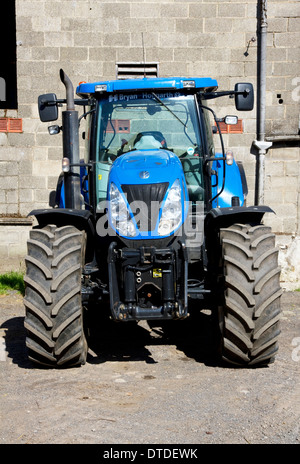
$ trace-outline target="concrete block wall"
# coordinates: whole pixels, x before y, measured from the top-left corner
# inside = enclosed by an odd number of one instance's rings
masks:
[[[16,0],[17,63],[18,83],[18,110],[0,110],[0,116],[23,118],[23,133],[0,133],[0,215],[7,217],[24,217],[34,208],[47,207],[49,193],[55,186],[61,163],[61,135],[49,137],[46,124],[39,123],[36,98],[42,93],[55,92],[59,98],[64,98],[64,89],[59,78],[59,69],[63,68],[76,86],[81,80],[90,81],[115,78],[115,62],[142,61],[144,55],[142,45],[144,40],[146,61],[159,61],[160,76],[209,76],[217,78],[220,89],[231,89],[237,81],[249,81],[256,85],[257,40],[256,32],[257,26],[257,0],[224,0],[198,1],[180,0],[52,0]],[[269,137],[296,136],[299,132],[300,71],[299,66],[300,4],[298,0],[268,0],[267,99],[266,130]],[[267,219],[277,235],[287,279],[299,280],[299,268],[288,264],[286,256],[292,246],[296,247],[300,219],[299,202],[299,140],[293,143],[277,142],[266,156],[265,201],[278,213]],[[248,204],[253,204],[255,183],[255,157],[251,152],[251,145],[256,136],[256,109],[250,112],[238,114],[243,121],[244,134],[225,134],[225,146],[232,149],[238,159],[244,162],[248,181],[249,193]],[[213,103],[219,116],[235,113],[232,100],[225,98]]]

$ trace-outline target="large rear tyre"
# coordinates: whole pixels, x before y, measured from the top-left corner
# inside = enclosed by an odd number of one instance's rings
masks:
[[[26,263],[26,273],[25,280],[26,288],[24,301],[26,313],[24,325],[27,331],[26,343],[29,358],[36,363],[53,367],[66,367],[80,365],[86,363],[87,345],[83,328],[83,312],[81,300],[81,277],[85,246],[85,235],[73,226],[58,227],[54,225],[49,225],[43,228],[31,230],[28,242],[28,254],[25,259]]]
[[[261,225],[256,226],[236,224],[220,231],[220,235],[222,255],[222,267],[223,271],[220,277],[220,283],[223,287],[223,300],[219,308],[219,323],[221,334],[221,355],[224,361],[241,366],[261,366],[266,365],[274,361],[278,346],[277,340],[280,333],[279,327],[280,311],[280,298],[282,293],[279,282],[280,270],[278,263],[278,251],[275,246],[275,235],[271,232],[271,228]]]

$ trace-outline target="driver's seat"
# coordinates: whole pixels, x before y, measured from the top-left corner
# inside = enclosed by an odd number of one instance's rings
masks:
[[[166,148],[166,141],[164,137],[161,132],[157,131],[146,131],[138,134],[134,142],[134,147],[137,149],[147,149]]]

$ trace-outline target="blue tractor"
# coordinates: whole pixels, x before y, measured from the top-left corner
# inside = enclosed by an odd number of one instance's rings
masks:
[[[280,295],[278,257],[274,233],[261,222],[264,214],[272,211],[268,206],[246,206],[247,184],[242,164],[235,161],[231,152],[225,150],[219,123],[237,124],[237,116],[217,117],[209,105],[209,100],[221,97],[234,98],[236,110],[252,111],[254,99],[253,86],[248,83],[238,83],[232,91],[218,91],[217,81],[211,78],[151,78],[118,80],[79,84],[75,100],[73,85],[62,69],[59,76],[66,88],[66,98],[61,100],[51,93],[39,96],[38,104],[41,122],[57,121],[59,107],[66,105],[62,113],[62,124],[49,126],[50,135],[62,131],[63,152],[62,171],[56,191],[51,194],[49,209],[30,211],[39,224],[32,229],[28,243],[25,304],[28,356],[34,362],[54,367],[65,367],[84,364],[87,359],[89,326],[95,315],[121,322],[146,320],[150,324],[168,324],[168,320],[192,318],[204,309],[210,309],[218,330],[218,352],[222,361],[239,366],[262,366],[274,361],[279,333]],[[79,155],[79,129],[82,118],[87,121],[84,136],[86,146],[84,160]],[[218,138],[219,152],[215,151],[214,137]],[[83,107],[80,118],[75,106]]]

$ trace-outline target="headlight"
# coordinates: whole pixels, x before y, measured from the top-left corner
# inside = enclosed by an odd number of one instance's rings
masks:
[[[167,196],[165,203],[163,207],[161,216],[158,228],[158,234],[162,236],[169,235],[181,225],[182,219],[182,211],[181,192],[181,188],[180,183],[178,178],[172,186]]]
[[[121,236],[128,236],[132,237],[136,235],[136,229],[134,224],[131,218],[128,210],[127,205],[121,193],[114,183],[111,181],[110,188],[110,200],[109,204],[111,221],[113,226]]]

